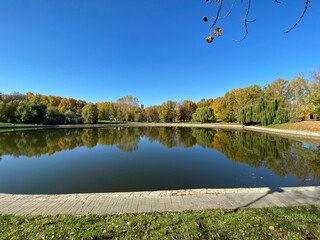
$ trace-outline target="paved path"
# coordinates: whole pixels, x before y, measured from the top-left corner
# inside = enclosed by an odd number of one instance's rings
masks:
[[[273,206],[294,206],[320,204],[320,187],[299,187],[295,188],[278,188],[272,189],[268,188],[238,189],[203,189],[189,190],[167,191],[141,192],[119,193],[74,194],[50,195],[22,195],[0,194],[0,214],[27,215],[46,215],[69,214],[77,215],[94,214],[111,214],[132,213],[158,211],[172,211],[195,210],[218,208],[227,208],[231,209],[251,207],[255,208]]]

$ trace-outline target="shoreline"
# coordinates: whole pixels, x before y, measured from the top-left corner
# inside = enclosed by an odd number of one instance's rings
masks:
[[[44,128],[48,129],[53,128],[51,129],[60,128],[92,128],[115,127],[194,127],[207,128],[228,129],[243,130],[253,132],[262,132],[267,133],[284,136],[303,137],[301,138],[315,139],[320,140],[320,133],[316,132],[305,131],[297,130],[290,130],[270,128],[262,127],[250,126],[246,126],[238,124],[228,124],[206,123],[154,123],[108,123],[106,124],[82,124],[60,125],[30,125],[22,126],[24,125],[14,126],[15,125],[7,126],[0,126],[0,130],[12,129],[44,129]]]

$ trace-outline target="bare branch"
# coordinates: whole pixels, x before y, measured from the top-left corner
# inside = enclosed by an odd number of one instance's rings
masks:
[[[256,20],[248,21],[248,17],[250,9],[251,4],[251,0],[248,0],[248,5],[246,15],[244,20],[245,24],[244,22],[245,33],[244,37],[240,40],[234,40],[233,38],[233,41],[241,42],[242,41],[245,39],[248,33],[248,28],[247,24],[255,21]]]
[[[228,12],[225,16],[221,17],[219,17],[221,12],[223,1],[224,0],[207,0],[205,1],[210,3],[210,4],[214,2],[220,2],[219,7],[216,14],[216,17],[211,16],[214,20],[214,22],[209,21],[211,25],[209,29],[207,30],[210,30],[210,37],[211,35],[211,31],[216,24],[218,20],[221,20],[227,18],[233,10],[236,0],[233,0],[230,8]],[[248,23],[251,23],[256,21],[256,19],[252,20],[248,20],[248,16],[250,11],[251,5],[252,0],[247,0],[248,2],[246,13],[244,19],[240,20],[245,22],[244,23],[243,28],[245,29],[245,33],[242,39],[241,40],[237,40],[233,39],[233,41],[241,42],[242,41],[247,38],[248,32]],[[308,7],[312,7],[311,6],[310,4],[311,0],[305,0],[305,5],[304,10],[302,14],[298,20],[294,25],[294,26],[284,33],[288,33],[295,28],[302,19],[307,11]],[[274,0],[275,3],[280,4],[282,3],[282,0]],[[208,22],[208,19],[206,17],[202,17],[205,22]],[[241,0],[241,3],[243,3],[243,0]],[[220,30],[220,35],[221,33],[221,28]]]
[[[306,0],[305,5],[304,11],[303,12],[301,16],[297,22],[296,22],[292,28],[285,32],[283,33],[288,33],[295,28],[300,21],[301,21],[305,14],[309,6],[310,0]]]
[[[215,20],[209,29],[210,30],[214,27],[216,23],[219,18],[220,13],[223,2],[223,0],[220,0],[220,3],[219,8],[217,12],[217,16],[216,16]]]
[[[229,16],[232,11],[235,4],[235,1],[237,0],[233,0],[232,6],[231,7],[228,13],[224,16],[218,19],[219,20],[221,20]]]

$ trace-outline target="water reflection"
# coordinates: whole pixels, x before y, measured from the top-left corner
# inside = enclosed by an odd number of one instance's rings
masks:
[[[248,164],[252,167],[257,168],[263,167],[271,170],[277,175],[282,177],[289,175],[302,180],[302,184],[306,181],[314,181],[320,179],[320,146],[303,143],[281,137],[265,134],[261,134],[238,131],[227,131],[199,128],[182,128],[148,127],[141,128],[135,127],[127,127],[125,128],[115,127],[113,128],[64,129],[49,129],[30,131],[18,131],[3,133],[0,134],[0,157],[6,155],[34,157],[39,157],[45,154],[51,155],[57,152],[63,151],[85,146],[90,149],[98,145],[107,146],[115,146],[119,149],[125,152],[130,153],[138,150],[140,140],[143,137],[147,138],[149,142],[156,142],[168,148],[175,148],[179,147],[188,148],[195,146],[199,146],[209,149],[215,149],[225,155],[225,157],[235,162]]]

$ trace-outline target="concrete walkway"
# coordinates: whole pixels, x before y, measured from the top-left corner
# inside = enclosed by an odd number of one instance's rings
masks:
[[[69,214],[77,215],[94,214],[111,214],[132,213],[158,211],[173,211],[196,210],[219,208],[224,208],[233,209],[250,207],[254,208],[274,206],[294,206],[320,204],[320,187],[298,187],[294,188],[278,188],[272,189],[268,188],[236,189],[203,189],[189,190],[167,191],[141,192],[117,193],[76,194],[48,195],[22,195],[0,194],[0,214],[27,215],[46,215]]]

